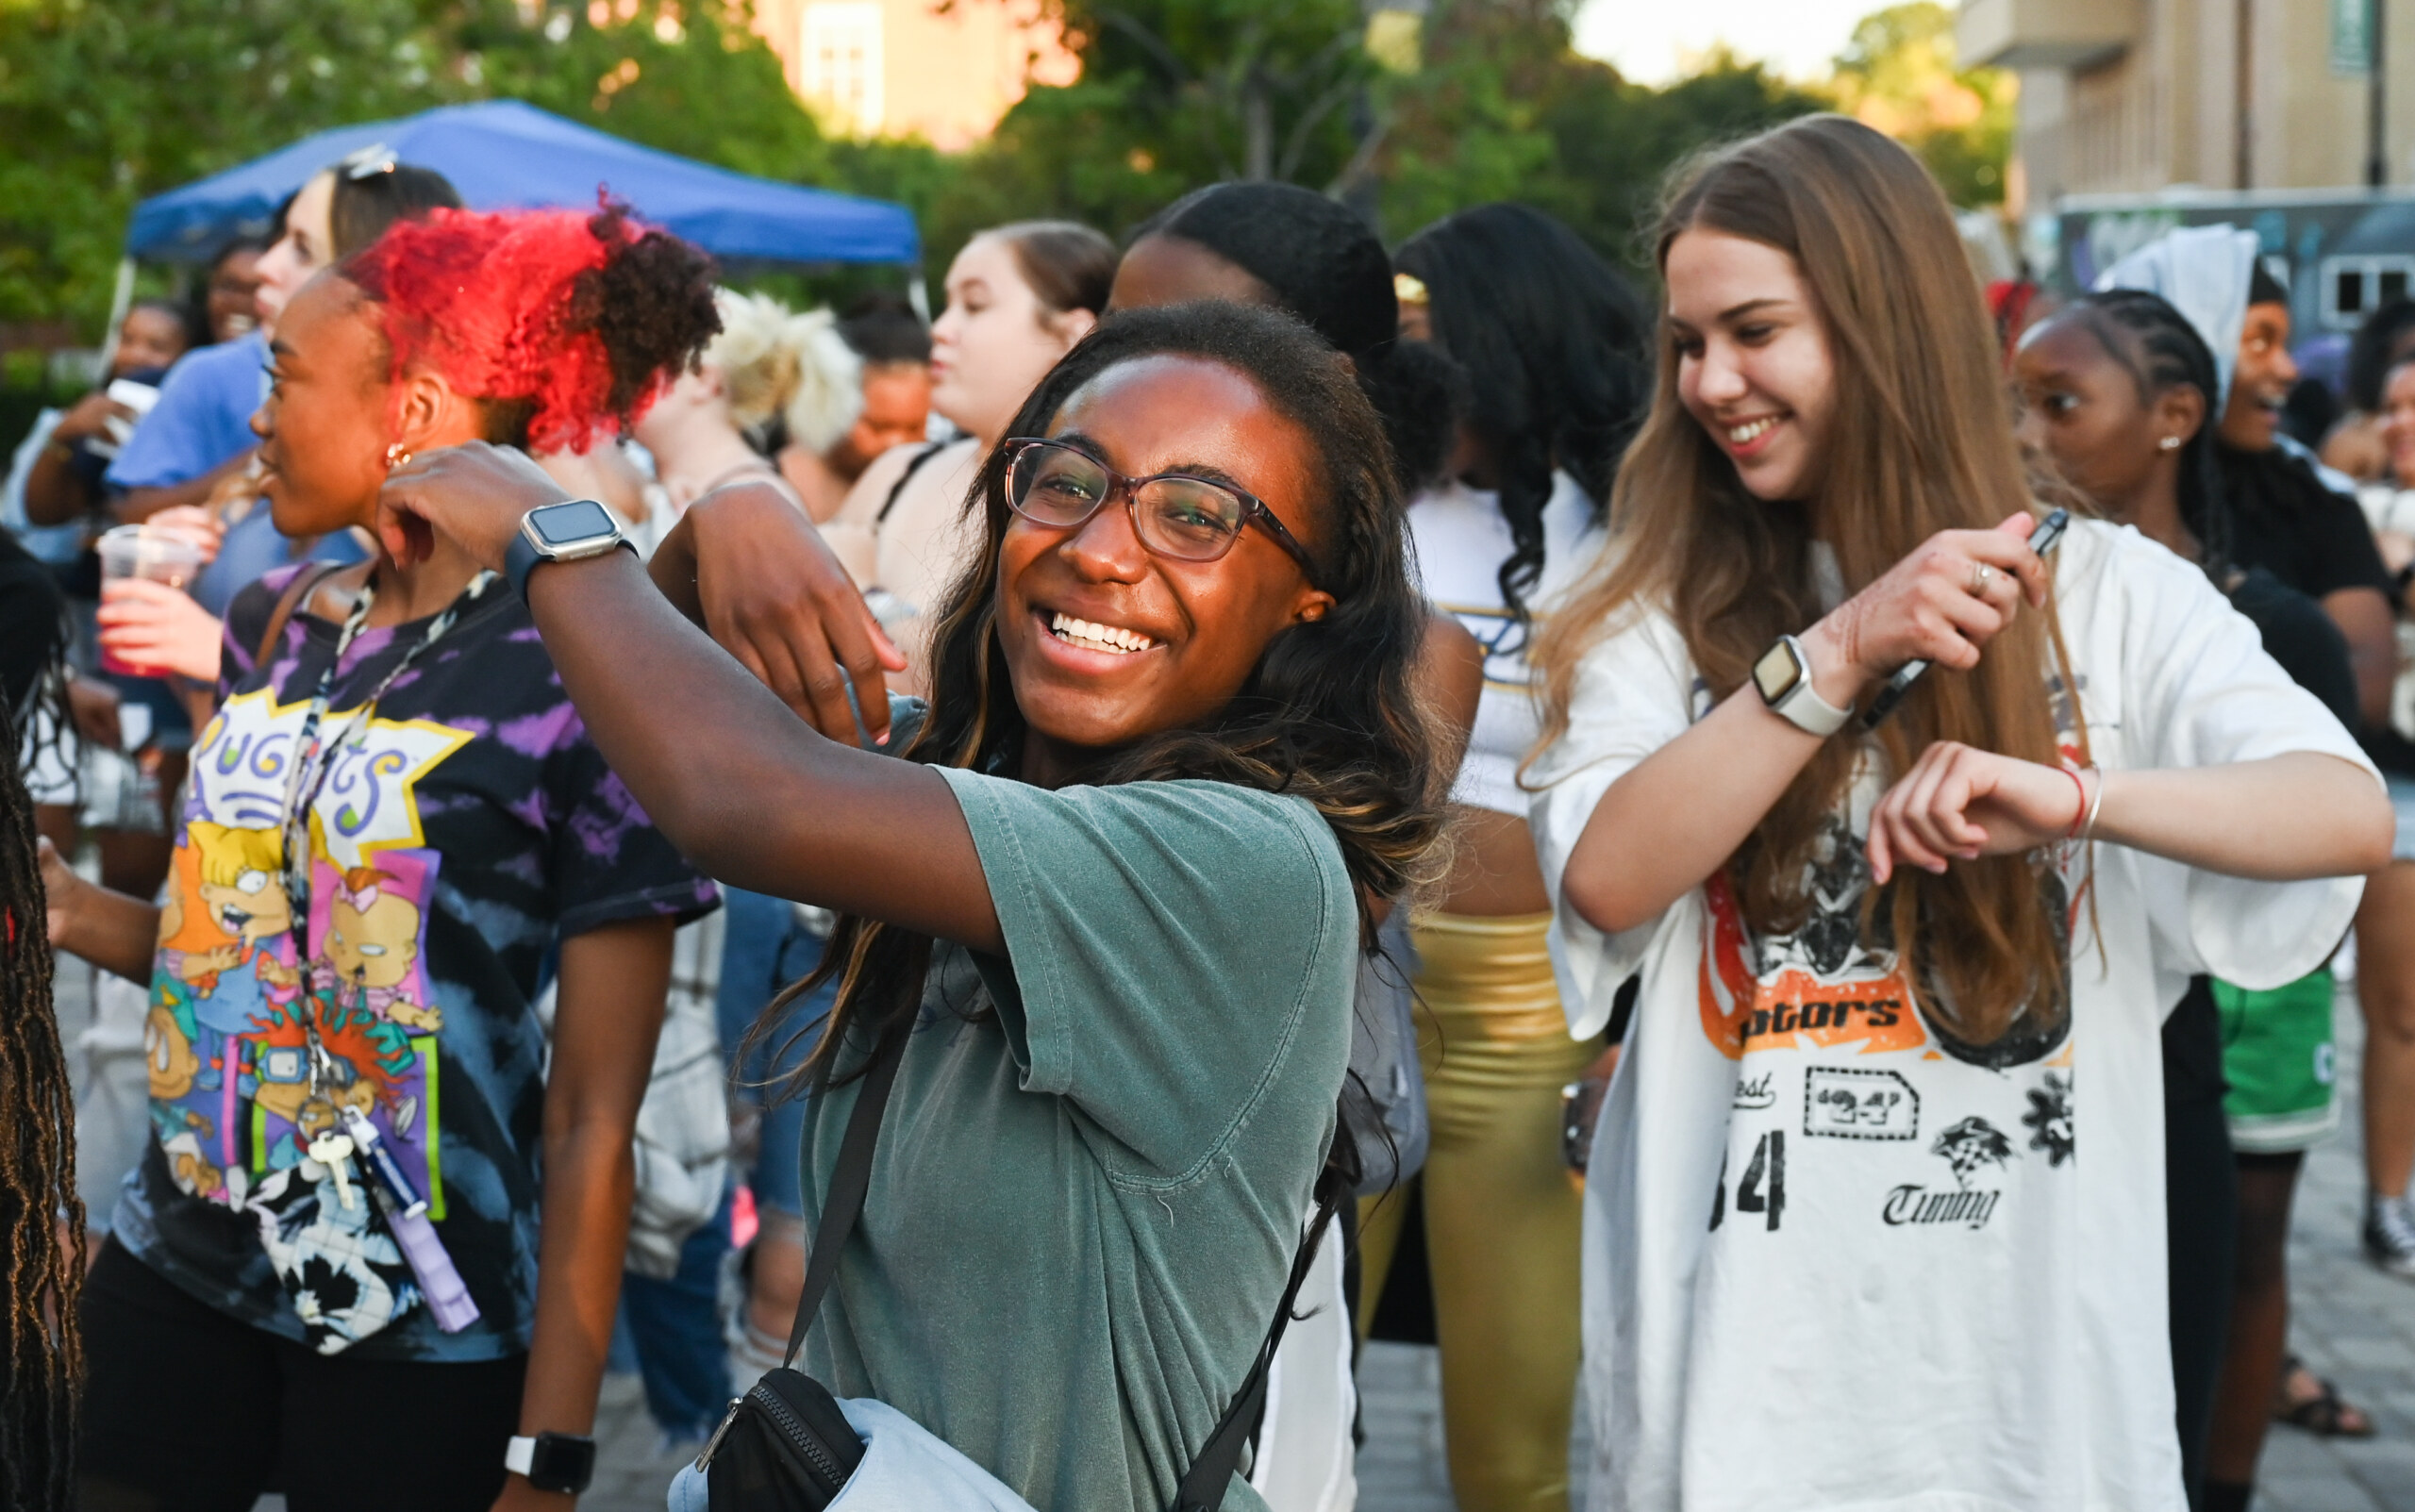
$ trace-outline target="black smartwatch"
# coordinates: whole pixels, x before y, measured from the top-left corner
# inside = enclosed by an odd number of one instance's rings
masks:
[[[541,506],[526,512],[505,557],[505,573],[515,591],[525,597],[528,575],[536,567],[546,562],[586,559],[629,544],[617,522],[604,506],[594,500],[577,500]]]
[[[545,1432],[533,1437],[516,1436],[508,1440],[505,1464],[508,1470],[519,1472],[538,1490],[576,1495],[588,1488],[595,1464],[596,1445],[590,1437]]]

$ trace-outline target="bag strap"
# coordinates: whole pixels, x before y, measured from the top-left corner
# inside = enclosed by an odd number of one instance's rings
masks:
[[[859,1218],[867,1192],[878,1133],[916,1014],[906,1011],[887,1026],[868,1066],[842,1138],[827,1198],[810,1246],[805,1277],[783,1365],[792,1368],[836,1272],[840,1256]],[[1288,1281],[1266,1337],[1234,1399],[1179,1484],[1174,1512],[1217,1512],[1263,1415],[1269,1371],[1315,1257],[1315,1249],[1304,1240],[1295,1253]],[[1322,1202],[1308,1232],[1316,1233],[1328,1226],[1336,1212],[1336,1201]]]
[[[930,442],[916,452],[908,461],[903,471],[890,490],[874,520],[875,525],[885,523],[896,506],[906,487],[919,470],[949,443],[943,442]]]
[[[1233,1477],[1238,1473],[1241,1453],[1257,1431],[1264,1412],[1268,1380],[1272,1364],[1315,1258],[1316,1249],[1304,1238],[1295,1254],[1289,1279],[1266,1337],[1251,1369],[1219,1423],[1179,1484],[1174,1512],[1218,1512]],[[1329,1226],[1337,1208],[1336,1201],[1322,1202],[1307,1232],[1314,1234]]]
[[[917,1013],[901,1011],[884,1032],[866,1071],[843,1137],[826,1201],[810,1245],[808,1260],[783,1366],[792,1368],[825,1294],[835,1277],[841,1254],[859,1217],[868,1188],[877,1134]]]
[[[275,603],[255,652],[254,663],[256,667],[266,662],[295,611],[307,602],[310,593],[335,573],[343,570],[343,563],[313,563],[296,572]]]

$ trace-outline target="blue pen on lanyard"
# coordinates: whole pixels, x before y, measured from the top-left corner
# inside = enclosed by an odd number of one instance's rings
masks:
[[[370,1186],[441,1331],[455,1334],[477,1321],[480,1313],[426,1214],[428,1204],[415,1192],[372,1122],[357,1108],[346,1107],[342,1115],[357,1155],[373,1174]]]
[[[1891,676],[1874,698],[1862,720],[1865,730],[1874,729],[1888,718],[1931,664],[1925,659],[1916,659],[1904,665]],[[2068,509],[2057,508],[2049,513],[2028,539],[2027,545],[2034,554],[2042,557],[2054,548],[2069,523],[2070,516]]]
[[[359,1109],[346,1105],[342,1110],[343,1120],[356,1153],[392,1199],[396,1207],[407,1217],[419,1217],[427,1210],[427,1202],[418,1194],[386,1145],[373,1122]]]

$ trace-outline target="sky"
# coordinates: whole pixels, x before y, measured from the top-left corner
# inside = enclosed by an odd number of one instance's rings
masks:
[[[1689,61],[1722,42],[1744,58],[1767,61],[1787,76],[1802,79],[1825,79],[1832,58],[1843,49],[1857,20],[1885,5],[1889,0],[1588,0],[1575,22],[1575,42],[1580,52],[1609,61],[1633,81],[1659,86],[1690,71]]]

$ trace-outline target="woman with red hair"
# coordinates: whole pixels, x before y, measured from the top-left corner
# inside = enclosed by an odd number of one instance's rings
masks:
[[[151,985],[151,1148],[125,1186],[81,1307],[90,1364],[78,1468],[84,1507],[245,1509],[273,1487],[295,1511],[566,1506],[592,1465],[590,1430],[618,1295],[632,1187],[631,1134],[663,1007],[674,926],[717,902],[606,766],[562,688],[519,594],[461,552],[268,574],[230,606],[218,714],[197,744],[172,888],[162,909],[84,884],[47,857],[53,929],[59,946]],[[277,528],[303,537],[371,523],[386,474],[412,454],[474,440],[574,452],[625,428],[717,328],[708,263],[697,251],[609,208],[597,214],[441,212],[391,232],[299,291],[278,323],[272,391],[254,421]],[[549,1054],[530,1004],[558,952],[560,1002]]]

